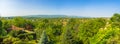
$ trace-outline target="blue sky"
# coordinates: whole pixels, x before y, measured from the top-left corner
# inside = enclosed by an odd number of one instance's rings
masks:
[[[3,16],[17,16],[32,15],[68,15],[83,16],[98,17],[109,17],[113,15],[115,13],[120,13],[120,5],[119,7],[120,3],[119,4],[120,0],[0,0],[0,14]]]

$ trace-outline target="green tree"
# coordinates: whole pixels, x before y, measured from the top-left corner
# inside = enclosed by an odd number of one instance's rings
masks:
[[[5,29],[2,28],[2,21],[0,19],[0,37],[4,36],[5,34],[6,36],[6,32]]]
[[[61,40],[62,38],[61,44],[73,44],[73,38],[72,31],[74,31],[70,29],[65,27],[63,32],[62,35]]]
[[[111,17],[111,21],[114,22],[120,22],[120,14],[116,13]]]
[[[120,22],[119,24],[120,20],[120,14],[116,13],[111,17],[112,25],[112,27],[119,27],[120,29]]]
[[[26,21],[27,20],[21,17],[15,17],[13,20],[13,25],[20,27],[25,27]]]
[[[48,39],[45,31],[43,31],[43,32],[40,39],[38,44],[47,44],[48,43]]]

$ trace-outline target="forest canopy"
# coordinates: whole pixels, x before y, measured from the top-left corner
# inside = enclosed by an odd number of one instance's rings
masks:
[[[120,44],[120,35],[119,37],[120,33],[120,14],[116,13],[110,18],[101,18],[103,17],[99,18],[71,18],[67,17],[61,18],[27,18],[21,17],[5,18],[1,18],[0,21],[0,44]]]

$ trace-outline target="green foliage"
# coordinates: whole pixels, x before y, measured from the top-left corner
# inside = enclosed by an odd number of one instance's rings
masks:
[[[43,32],[40,39],[38,44],[48,44],[48,39],[45,31],[43,31]]]
[[[111,18],[33,18],[33,20],[31,16],[31,18],[15,17],[9,19],[5,18],[1,19],[0,22],[0,43],[7,44],[120,44],[120,14],[116,14],[118,13],[114,14]],[[12,27],[13,24],[16,27]]]
[[[0,19],[0,27],[2,27],[2,21]]]
[[[6,30],[2,28],[2,21],[0,19],[0,37],[2,37],[6,35]]]
[[[3,41],[2,43],[5,44],[13,44],[15,42],[21,40],[19,38],[15,38],[10,36],[7,36]]]
[[[101,18],[97,18],[99,19],[92,19],[88,20],[85,22],[81,23],[80,28],[80,33],[79,31],[80,39],[81,40],[83,40],[84,44],[89,44],[89,38],[93,37],[96,33],[97,34],[100,28],[104,28],[106,24],[106,20]]]
[[[71,38],[73,38],[72,33],[69,29],[65,29],[67,30],[63,33],[63,38],[62,36],[63,40],[62,39],[63,43],[61,44],[72,44],[73,39]]]
[[[20,17],[16,17],[13,19],[13,23],[12,24],[19,27],[25,27],[26,21],[24,18]]]
[[[116,27],[120,28],[120,22],[119,24],[120,20],[120,14],[116,13],[111,17],[112,25],[112,27]]]
[[[111,21],[116,22],[120,22],[120,14],[116,13],[111,17]]]

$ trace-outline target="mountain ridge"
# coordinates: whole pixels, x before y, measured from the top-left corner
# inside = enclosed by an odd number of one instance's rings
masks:
[[[28,15],[24,16],[8,16],[11,17],[27,17],[40,18],[67,18],[65,17],[74,18],[83,18],[83,16],[79,16],[69,15]]]

